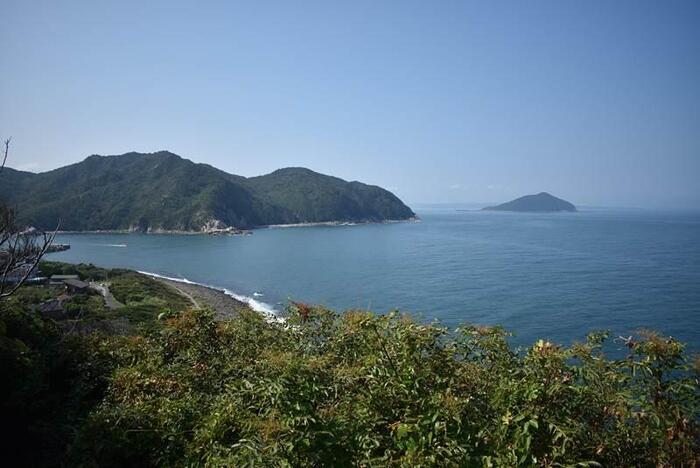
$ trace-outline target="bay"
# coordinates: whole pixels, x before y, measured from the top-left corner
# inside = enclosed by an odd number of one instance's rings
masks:
[[[219,287],[254,299],[281,312],[290,298],[339,310],[358,308],[384,313],[393,309],[409,312],[426,321],[437,320],[453,328],[460,323],[499,324],[515,334],[515,344],[528,344],[541,337],[565,344],[584,339],[587,331],[608,329],[617,337],[645,327],[685,340],[692,349],[700,348],[700,213],[639,210],[585,209],[577,213],[503,213],[430,206],[416,208],[421,222],[258,229],[251,236],[232,237],[155,234],[64,234],[56,240],[72,246],[68,251],[51,254],[47,259],[135,269]]]

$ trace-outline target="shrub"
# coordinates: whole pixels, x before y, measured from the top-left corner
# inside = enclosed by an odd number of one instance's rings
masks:
[[[418,324],[398,312],[378,317],[364,310],[337,314],[324,309],[293,303],[287,324],[272,324],[249,312],[225,322],[216,322],[210,313],[194,310],[168,320],[161,332],[149,336],[113,374],[107,395],[85,421],[71,455],[78,464],[106,466],[260,466],[355,466],[359,465],[494,466],[696,466],[699,451],[698,374],[689,367],[682,343],[647,332],[629,343],[629,356],[619,360],[607,359],[603,351],[606,334],[591,334],[585,342],[566,349],[542,340],[521,354],[510,349],[503,329],[467,326],[451,331],[437,325]]]
[[[0,408],[2,430],[2,458],[5,466],[61,466],[67,448],[72,441],[76,431],[89,411],[100,402],[108,386],[112,368],[122,363],[116,356],[126,348],[119,337],[65,335],[62,329],[52,321],[41,319],[37,314],[3,303],[0,312]]]

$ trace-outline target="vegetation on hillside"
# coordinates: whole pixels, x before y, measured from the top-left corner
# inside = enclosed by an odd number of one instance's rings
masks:
[[[5,430],[3,460],[7,466],[65,466],[67,449],[86,416],[104,398],[112,370],[121,363],[118,357],[124,345],[163,328],[159,320],[185,311],[192,304],[174,290],[148,277],[129,270],[100,268],[90,264],[69,264],[57,262],[41,262],[40,268],[43,275],[76,274],[82,279],[110,282],[116,298],[126,306],[115,310],[107,308],[102,297],[95,293],[74,294],[63,302],[66,315],[65,319],[58,321],[42,318],[38,306],[65,293],[62,285],[35,285],[22,287],[11,296],[0,301],[0,382],[0,412]]]
[[[66,304],[70,317],[78,317],[83,321],[82,325],[88,324],[93,327],[104,325],[109,326],[112,321],[118,321],[120,328],[129,330],[133,333],[139,330],[153,328],[160,317],[174,315],[191,307],[190,301],[172,288],[148,276],[126,269],[111,269],[101,268],[91,264],[71,264],[60,262],[43,261],[40,266],[42,274],[49,276],[57,274],[62,275],[77,275],[84,281],[98,281],[109,285],[110,290],[116,300],[124,304],[123,308],[112,310],[105,307],[102,297],[98,295],[79,295],[70,299]],[[42,291],[47,288],[23,288],[15,301],[26,301],[27,296],[32,296],[32,290]],[[34,306],[39,303],[35,301]]]
[[[690,362],[681,343],[646,332],[624,344],[628,355],[617,361],[604,356],[605,334],[591,334],[586,341],[566,349],[542,340],[523,351],[512,350],[502,329],[466,326],[454,330],[414,322],[410,317],[396,313],[378,316],[363,310],[337,314],[323,308],[291,303],[288,323],[269,323],[253,312],[244,312],[232,319],[218,322],[205,310],[186,311],[160,319],[157,326],[129,336],[99,332],[83,335],[67,334],[53,322],[41,319],[17,304],[3,303],[0,318],[0,361],[3,367],[0,407],[14,431],[8,439],[19,464],[87,466],[448,466],[696,466],[700,450],[700,361]]]
[[[83,263],[75,264],[45,260],[40,263],[40,271],[42,276],[50,277],[54,275],[77,275],[82,281],[103,281],[111,279],[130,272],[131,270],[115,268],[116,269],[109,269],[96,266],[90,263],[88,264]]]
[[[377,221],[409,218],[415,214],[395,196],[381,188],[319,174],[307,169],[293,168],[280,170],[264,176],[248,178],[229,174],[204,164],[197,164],[168,152],[150,154],[130,153],[119,156],[91,156],[81,162],[43,173],[37,174],[6,169],[0,192],[0,198],[17,205],[23,221],[40,228],[54,228],[60,219],[62,230],[170,230],[197,231],[216,220],[228,226],[247,228],[261,225],[334,221]]]

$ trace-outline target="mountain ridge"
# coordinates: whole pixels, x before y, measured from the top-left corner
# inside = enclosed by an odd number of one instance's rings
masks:
[[[180,231],[198,232],[232,228],[246,229],[276,224],[292,224],[330,222],[374,222],[410,219],[416,214],[397,197],[383,188],[354,181],[350,182],[301,167],[282,168],[265,175],[246,177],[226,172],[207,164],[193,162],[168,151],[150,153],[127,152],[121,155],[90,155],[82,161],[41,173],[22,172],[7,167],[0,176],[0,198],[16,206],[21,221],[43,229],[54,229],[60,222],[61,230],[80,231],[116,230],[142,232]]]

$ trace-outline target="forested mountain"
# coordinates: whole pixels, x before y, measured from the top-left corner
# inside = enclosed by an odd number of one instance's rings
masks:
[[[169,152],[163,151],[149,154],[129,153],[117,156],[91,156],[81,162],[38,174],[6,168],[0,176],[0,196],[18,209],[22,221],[42,229],[52,229],[60,222],[61,230],[118,230],[151,231],[167,230],[198,231],[227,227],[250,228],[263,225],[336,221],[345,222],[369,222],[407,219],[415,215],[413,211],[387,190],[357,182],[349,182],[302,168],[285,168],[263,176],[248,178],[227,173],[205,164],[198,164]]]

